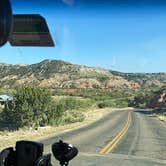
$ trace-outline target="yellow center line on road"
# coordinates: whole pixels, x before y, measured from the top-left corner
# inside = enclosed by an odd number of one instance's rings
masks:
[[[107,154],[112,152],[113,150],[117,145],[123,137],[127,132],[130,126],[131,122],[131,111],[130,113],[129,111],[128,116],[127,122],[120,132],[116,135],[114,139],[109,142],[102,150],[101,148],[100,154]]]

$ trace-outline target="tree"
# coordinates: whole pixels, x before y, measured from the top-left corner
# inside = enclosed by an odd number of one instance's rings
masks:
[[[52,102],[51,93],[46,89],[31,86],[27,87],[23,86],[17,89],[15,94],[14,95],[14,100],[11,102],[5,104],[5,107],[3,112],[3,116],[5,120],[11,123],[16,124],[17,127],[30,126],[34,127],[38,126],[42,126],[47,125],[49,121],[48,116],[51,112],[52,110],[53,112],[51,105]]]

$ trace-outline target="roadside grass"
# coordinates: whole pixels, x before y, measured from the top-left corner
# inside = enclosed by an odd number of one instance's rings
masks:
[[[166,122],[166,116],[162,115],[157,115],[159,119],[160,120],[164,122]]]
[[[60,101],[61,99],[65,99],[70,97],[71,98],[81,100],[87,100],[85,98],[77,96],[68,96],[66,95],[67,96],[63,95],[59,96],[61,95],[57,96],[59,95],[56,95],[52,96],[53,100],[56,101]]]
[[[153,115],[154,115],[161,121],[166,122],[166,112],[164,107],[164,109],[162,108],[158,109],[153,109]]]
[[[4,106],[0,104],[0,114],[3,110]]]
[[[112,111],[121,110],[127,110],[131,109],[132,111],[132,108],[120,108],[122,109],[116,108],[111,108],[107,107],[109,108],[98,109],[94,108],[92,110],[92,108],[84,112],[83,113],[85,117],[83,121],[81,122],[77,122],[69,124],[57,126],[53,127],[53,126],[40,127],[36,130],[31,128],[32,129],[25,129],[27,128],[20,129],[17,131],[12,132],[6,131],[0,132],[0,150],[1,150],[6,147],[13,146],[15,146],[16,141],[21,140],[35,140],[35,141],[47,138],[54,135],[61,134],[59,133],[70,131],[84,126],[88,125],[93,122],[98,120]]]

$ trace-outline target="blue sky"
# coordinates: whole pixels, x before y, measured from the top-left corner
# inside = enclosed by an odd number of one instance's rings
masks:
[[[133,6],[124,4],[120,5],[111,4],[93,5],[79,3],[75,5],[74,0],[70,0],[70,5],[68,6],[61,2],[60,0],[56,3],[50,0],[49,3],[44,0],[25,1],[23,2],[12,0],[13,10],[14,14],[23,13],[37,13],[43,15],[46,19],[55,43],[56,41],[56,46],[52,48],[30,47],[11,47],[9,43],[2,47],[0,53],[0,63],[10,63],[14,64],[23,63],[30,64],[39,62],[45,59],[58,59],[77,64],[100,67],[125,72],[166,72],[166,9],[165,11],[166,5],[147,5]]]

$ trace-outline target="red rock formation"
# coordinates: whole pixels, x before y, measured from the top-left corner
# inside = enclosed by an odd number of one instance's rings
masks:
[[[112,92],[112,89],[110,88],[104,88],[103,87],[102,92]]]
[[[148,105],[149,108],[156,108],[160,107],[164,104],[165,100],[166,94],[164,91],[163,93],[159,94],[151,100],[149,104]]]
[[[131,87],[136,89],[140,88],[140,84],[138,83],[131,83]]]
[[[68,93],[81,92],[83,90],[79,89],[65,89],[64,91]]]

